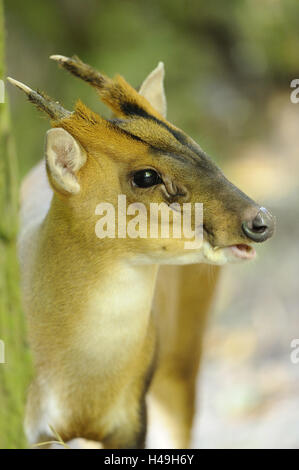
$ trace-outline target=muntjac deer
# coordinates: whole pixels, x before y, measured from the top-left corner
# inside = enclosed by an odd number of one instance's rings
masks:
[[[231,184],[198,144],[166,120],[166,103],[163,85],[164,70],[162,62],[146,79],[138,92],[119,76],[112,80],[96,71],[76,57],[52,56],[63,68],[92,85],[114,114],[113,119],[104,119],[78,101],[74,111],[70,112],[43,93],[39,93],[12,79],[8,80],[26,93],[29,100],[50,116],[52,128],[46,134],[45,159],[26,177],[21,190],[21,227],[19,246],[23,298],[35,368],[35,377],[29,392],[25,422],[26,433],[30,444],[53,440],[53,429],[67,442],[79,437],[105,448],[144,448],[147,428],[147,403],[149,410],[149,422],[158,417],[168,430],[167,446],[182,448],[189,446],[195,405],[195,380],[200,360],[203,331],[217,281],[219,265],[254,258],[255,252],[251,242],[263,242],[274,234],[274,220],[272,215]],[[166,204],[190,204],[193,228],[197,229],[194,214],[195,203],[203,203],[203,242],[198,246],[186,250],[186,237],[98,237],[95,230],[99,217],[96,209],[99,203],[104,202],[116,207],[120,195],[125,195],[129,204],[142,204],[149,211],[151,203]]]

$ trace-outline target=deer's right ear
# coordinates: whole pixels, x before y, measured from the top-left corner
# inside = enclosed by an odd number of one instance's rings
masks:
[[[49,177],[53,185],[58,191],[61,190],[71,194],[78,194],[80,190],[80,186],[77,177],[77,173],[86,161],[86,154],[74,137],[62,128],[53,128],[48,131],[46,135],[45,153],[46,159],[46,163]]]
[[[166,117],[167,108],[166,99],[164,88],[164,75],[165,75],[163,62],[159,62],[158,66],[149,74],[142,84],[140,88],[139,93],[146,98],[151,105],[164,117]]]

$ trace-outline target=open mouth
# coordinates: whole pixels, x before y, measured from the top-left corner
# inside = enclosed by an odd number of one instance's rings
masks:
[[[231,251],[235,257],[242,259],[252,259],[256,256],[256,252],[254,248],[254,247],[251,246],[246,244],[236,244],[238,245],[233,245],[230,247]]]
[[[255,258],[256,256],[256,251],[254,247],[248,244],[243,243],[239,243],[241,244],[238,244],[227,246],[222,247],[226,252],[230,252],[234,259],[237,260],[237,259],[242,260],[251,260]],[[211,235],[211,232],[207,230],[205,226],[203,226],[205,237],[206,240],[209,241],[209,235]],[[209,242],[212,247],[214,252],[220,250],[221,252],[221,247],[215,247],[211,242]]]

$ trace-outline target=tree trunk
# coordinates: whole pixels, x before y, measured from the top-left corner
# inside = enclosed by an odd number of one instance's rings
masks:
[[[30,363],[29,354],[25,339],[26,338],[24,320],[20,304],[18,269],[16,254],[16,242],[18,199],[18,187],[17,160],[11,130],[9,110],[6,92],[4,102],[0,104],[0,342],[0,444],[0,448],[20,448],[25,446],[25,441],[23,433],[23,419],[25,394],[30,372]],[[0,0],[0,79],[4,81],[5,43],[4,16],[3,0]]]

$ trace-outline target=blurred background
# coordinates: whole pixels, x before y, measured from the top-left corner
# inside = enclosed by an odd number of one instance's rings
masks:
[[[198,409],[194,430],[194,447],[284,447],[299,448],[299,365],[291,362],[291,341],[299,336],[299,203],[299,157],[298,152],[299,106],[290,102],[290,81],[299,77],[299,0],[236,0],[207,2],[195,0],[108,0],[76,0],[28,1],[4,0],[5,20],[5,58],[4,62],[3,25],[0,25],[0,78],[9,75],[60,100],[70,110],[79,96],[87,105],[106,116],[110,116],[89,86],[57,68],[56,64],[48,59],[50,54],[77,55],[108,75],[121,74],[136,88],[161,59],[165,64],[169,120],[192,136],[215,160],[233,182],[276,215],[278,224],[275,238],[258,249],[258,259],[250,264],[228,266],[224,269],[207,334],[202,372],[199,380]],[[22,425],[24,399],[32,371],[18,289],[18,275],[15,251],[17,192],[19,181],[42,156],[44,135],[49,126],[48,121],[26,102],[23,95],[7,86],[10,104],[0,104],[0,219],[0,339],[5,341],[6,364],[0,364],[0,448],[25,447]],[[0,0],[1,22],[3,0]]]

